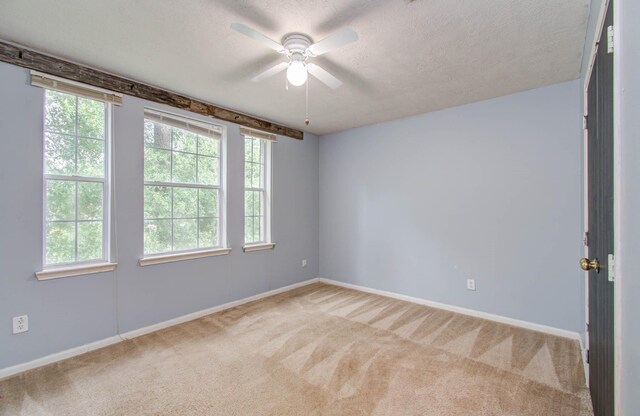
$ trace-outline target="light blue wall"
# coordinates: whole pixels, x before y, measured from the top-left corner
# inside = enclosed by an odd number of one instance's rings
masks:
[[[318,138],[308,134],[303,141],[280,137],[274,148],[274,210],[273,233],[277,248],[272,251],[242,253],[243,219],[243,148],[238,126],[222,122],[228,129],[228,234],[232,251],[230,255],[139,268],[137,261],[142,255],[143,160],[142,123],[144,106],[175,112],[177,110],[125,96],[123,106],[114,108],[116,235],[119,265],[115,272],[40,282],[35,279],[34,272],[41,269],[42,233],[42,108],[43,90],[28,85],[27,70],[0,63],[0,188],[3,196],[0,203],[0,369],[114,335],[116,331],[116,309],[119,313],[121,331],[128,331],[318,276]],[[11,335],[11,316],[29,314],[30,331],[23,334]],[[308,259],[307,268],[301,268],[301,259]]]
[[[621,158],[620,233],[621,246],[617,254],[621,262],[619,272],[622,296],[622,318],[621,327],[622,333],[621,392],[622,416],[638,415],[640,411],[640,396],[638,392],[640,385],[640,273],[637,263],[640,252],[640,69],[640,2],[636,0],[617,0],[614,4],[616,11],[614,24],[619,26],[622,35],[616,41],[616,75],[621,87],[620,102],[618,108],[620,131],[619,141]]]
[[[472,104],[320,137],[320,276],[583,333],[584,324],[584,279],[576,261],[582,256],[581,153],[582,136],[579,80]],[[466,291],[466,278],[477,279],[477,292]]]

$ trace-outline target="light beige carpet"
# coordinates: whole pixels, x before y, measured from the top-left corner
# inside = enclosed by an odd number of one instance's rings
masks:
[[[401,301],[318,283],[173,327],[25,373],[0,382],[0,415],[403,415],[520,415],[579,416],[592,415],[588,391],[585,387],[578,341],[548,335]]]

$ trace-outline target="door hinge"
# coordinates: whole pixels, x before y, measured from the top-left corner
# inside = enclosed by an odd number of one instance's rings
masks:
[[[588,348],[586,351],[586,361],[588,365],[590,362],[590,351]]]
[[[589,232],[587,231],[588,232],[584,232],[583,244],[588,247],[589,245]]]
[[[614,28],[612,25],[607,27],[607,51],[609,54],[614,52]]]
[[[615,281],[615,259],[613,254],[609,254],[608,257],[608,279],[611,283]]]
[[[588,122],[588,117],[589,116],[585,115],[583,117],[583,130],[587,130]]]

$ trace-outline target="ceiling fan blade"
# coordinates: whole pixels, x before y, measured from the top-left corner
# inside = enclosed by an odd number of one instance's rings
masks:
[[[321,67],[315,64],[309,63],[307,65],[308,72],[330,88],[336,89],[342,85],[342,82]]]
[[[286,53],[285,47],[280,44],[269,38],[261,33],[254,30],[241,23],[233,23],[231,26],[232,29],[247,36],[268,47],[280,53]]]
[[[312,45],[307,48],[307,51],[313,56],[318,56],[351,43],[357,41],[358,37],[357,33],[350,28],[345,28]]]
[[[284,62],[277,64],[274,66],[259,74],[253,78],[252,79],[253,82],[259,82],[270,77],[271,77],[284,70],[288,67],[288,63],[287,62]]]

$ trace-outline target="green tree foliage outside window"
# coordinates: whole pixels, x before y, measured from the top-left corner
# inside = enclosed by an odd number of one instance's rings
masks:
[[[152,120],[145,120],[144,129],[145,157],[144,164],[144,255],[220,247],[220,139],[200,134]]]
[[[45,97],[44,147],[45,185],[45,266],[86,262],[105,260],[104,239],[105,211],[104,207],[106,130],[106,103],[52,90],[46,90]]]

